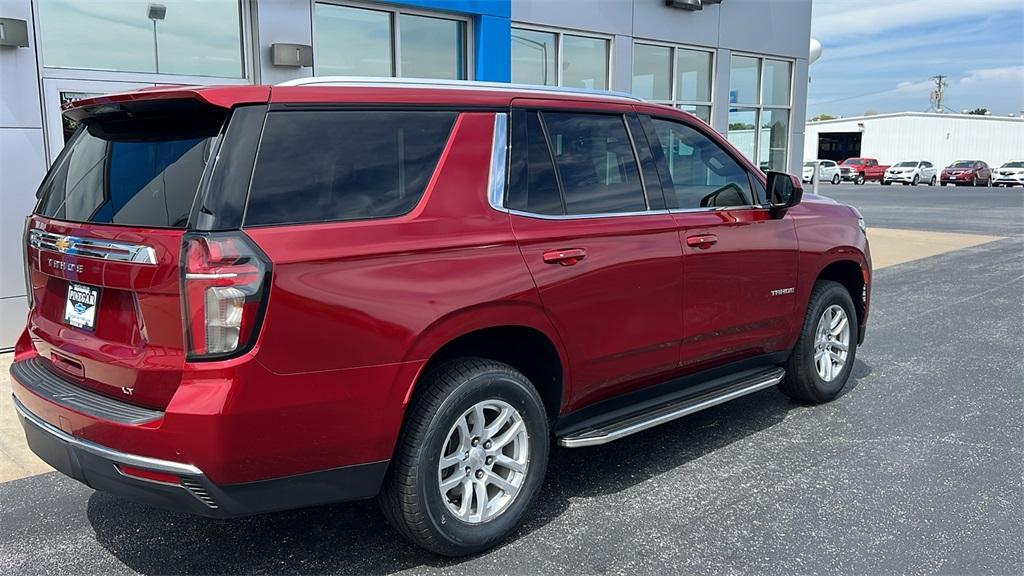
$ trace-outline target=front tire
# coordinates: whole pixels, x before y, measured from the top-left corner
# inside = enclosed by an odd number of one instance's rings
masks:
[[[918,185],[920,180],[919,175],[917,175],[915,174],[911,184],[912,186],[916,186]]]
[[[858,328],[856,312],[851,295],[844,286],[836,282],[824,280],[815,284],[799,339],[791,354],[786,366],[786,376],[779,386],[781,391],[791,398],[812,403],[823,403],[836,398],[846,384],[855,361],[858,338]]]
[[[855,179],[855,181],[854,181],[856,185],[863,185],[865,182],[865,176],[862,174],[858,174]]]
[[[832,177],[831,183],[834,185],[838,185],[840,182],[840,177],[838,173]]]
[[[463,358],[443,364],[424,377],[409,410],[379,501],[386,518],[405,538],[430,551],[447,556],[462,556],[476,553],[496,545],[516,529],[539,492],[546,470],[550,443],[547,415],[541,398],[526,376],[506,364],[478,358]]]

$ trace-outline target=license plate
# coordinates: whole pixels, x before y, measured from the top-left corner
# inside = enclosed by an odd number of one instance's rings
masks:
[[[91,331],[95,329],[95,322],[99,296],[99,288],[69,282],[67,293],[64,317],[64,322],[74,327],[85,329]]]

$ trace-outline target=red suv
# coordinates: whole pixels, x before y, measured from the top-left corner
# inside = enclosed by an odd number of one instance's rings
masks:
[[[32,450],[56,469],[95,488],[167,508],[219,518],[377,496],[390,522],[411,541],[444,555],[468,554],[492,546],[516,528],[543,483],[551,440],[570,448],[599,445],[769,386],[808,403],[835,399],[850,374],[867,319],[872,269],[863,223],[855,209],[813,195],[803,199],[798,179],[777,172],[765,175],[700,120],[678,110],[615,94],[476,84],[354,83],[317,79],[277,86],[154,89],[81,101],[64,114],[81,125],[44,180],[25,232],[31,310],[12,367],[14,401]]]

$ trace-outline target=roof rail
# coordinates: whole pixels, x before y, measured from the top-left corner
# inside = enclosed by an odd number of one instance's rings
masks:
[[[627,93],[611,91],[496,82],[415,78],[369,77],[347,76],[324,76],[295,79],[280,83],[275,86],[327,86],[396,87],[465,90],[517,91],[569,95],[575,95],[606,98],[612,97],[637,102],[647,102],[644,99]]]

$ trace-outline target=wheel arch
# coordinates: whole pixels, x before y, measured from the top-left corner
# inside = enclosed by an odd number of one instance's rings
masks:
[[[437,366],[457,357],[481,357],[505,363],[520,371],[533,383],[541,397],[550,418],[555,418],[560,412],[569,390],[570,374],[565,350],[542,309],[528,304],[507,304],[498,306],[475,307],[452,314],[436,322],[426,330],[410,350],[409,358],[426,361],[405,393],[406,406],[416,392],[422,379]]]
[[[866,320],[867,308],[867,290],[870,280],[866,267],[862,262],[846,257],[839,257],[824,265],[815,278],[815,284],[820,281],[825,280],[835,281],[845,287],[853,300],[858,319],[858,325],[863,326]]]

